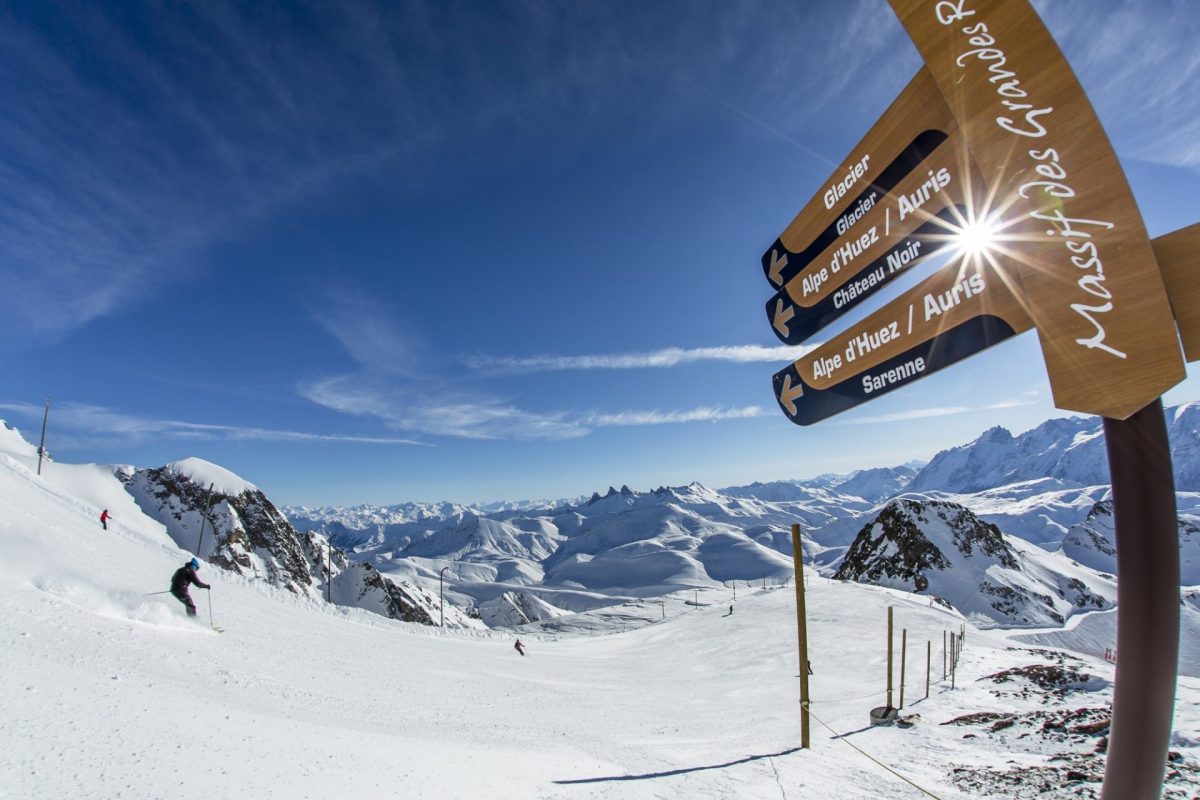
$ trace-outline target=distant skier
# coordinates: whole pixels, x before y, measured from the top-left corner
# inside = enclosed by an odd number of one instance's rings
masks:
[[[729,614],[727,615],[732,615],[734,612],[734,606],[731,604],[729,608]]]
[[[517,652],[523,656],[525,655],[523,644],[518,638],[515,643],[514,648]]]
[[[111,516],[106,508],[105,508],[100,516],[100,520],[102,525],[103,530],[107,531],[107,521]]]
[[[201,582],[195,574],[201,563],[195,558],[192,558],[189,562],[180,567],[173,575],[171,580],[170,593],[186,607],[188,616],[195,616],[197,612],[188,590],[190,584],[207,590],[211,588],[208,584]]]

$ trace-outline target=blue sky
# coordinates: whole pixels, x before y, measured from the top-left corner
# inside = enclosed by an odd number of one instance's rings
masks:
[[[1022,431],[1055,414],[1035,338],[1029,333],[969,361],[813,427],[795,427],[776,408],[770,376],[789,361],[761,312],[771,292],[757,259],[920,67],[918,55],[883,0],[848,2],[502,2],[383,4],[4,4],[0,15],[0,415],[35,438],[45,396],[54,398],[48,447],[60,460],[155,465],[193,455],[222,464],[263,487],[278,502],[309,505],[574,496],[624,482],[637,489],[696,481],[718,486],[901,463],[968,440],[995,424]],[[1053,0],[1036,5],[1078,73],[1117,149],[1152,236],[1200,221],[1200,18],[1193,3]],[[1166,401],[1200,400],[1200,383],[1191,376]]]

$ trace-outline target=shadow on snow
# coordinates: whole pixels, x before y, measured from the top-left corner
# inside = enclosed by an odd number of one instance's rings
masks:
[[[802,749],[798,747],[771,754],[755,755],[724,763],[703,766],[684,768],[634,775],[607,776],[554,781],[559,785],[588,784],[593,783],[643,780],[677,776],[695,772],[725,768],[771,758],[785,756],[798,752]]]

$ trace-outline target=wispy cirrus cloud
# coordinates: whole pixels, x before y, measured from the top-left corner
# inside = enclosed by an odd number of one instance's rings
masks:
[[[680,411],[629,411],[613,413],[593,413],[585,415],[581,418],[587,425],[595,427],[624,426],[640,426],[709,421],[713,422],[731,419],[746,419],[764,416],[768,413],[759,406],[725,408],[713,407],[703,407]]]
[[[297,442],[312,443],[323,442],[380,445],[392,445],[435,446],[428,443],[404,438],[349,435],[203,423],[134,416],[98,406],[74,403],[57,404],[51,409],[54,429],[67,431],[75,436],[119,436],[129,439],[142,439],[152,437],[198,440]],[[40,422],[45,407],[26,403],[0,404],[0,411]]]
[[[522,409],[506,399],[447,385],[435,379],[415,380],[410,377],[401,381],[370,373],[351,373],[301,383],[297,388],[299,395],[312,402],[335,411],[379,420],[391,429],[429,435],[468,439],[569,439],[587,435],[591,430],[561,413],[537,413]]]
[[[428,382],[419,386],[404,386],[361,373],[327,378],[302,384],[298,388],[298,394],[314,403],[339,412],[378,419],[392,429],[429,435],[468,439],[564,440],[583,437],[603,428],[710,422],[753,418],[766,415],[762,407],[702,407],[675,410],[569,411],[538,412],[520,408],[509,400],[484,393],[473,394]]]
[[[762,362],[783,363],[796,360],[819,345],[783,346],[744,345],[694,348],[664,348],[659,350],[633,353],[584,355],[551,355],[547,354],[522,357],[475,354],[463,357],[463,362],[472,369],[483,372],[521,373],[570,370],[601,370],[667,368],[686,364],[710,361],[737,363],[755,363]]]
[[[302,398],[328,409],[381,421],[388,429],[426,435],[468,439],[562,440],[584,437],[601,428],[708,422],[751,418],[763,415],[762,408],[702,406],[688,409],[618,410],[532,410],[520,407],[514,399],[466,376],[441,377],[422,337],[407,328],[397,310],[359,290],[343,285],[321,293],[322,302],[309,308],[312,319],[341,344],[356,369],[299,382],[295,389]],[[667,368],[702,361],[749,362],[793,360],[812,347],[733,346],[701,348],[669,348],[650,352],[585,356],[539,356],[520,358],[474,355],[461,359],[475,372],[489,376],[562,370]]]
[[[930,407],[878,415],[859,417],[843,420],[836,420],[832,424],[843,425],[853,425],[887,423],[948,416],[973,412],[1014,408],[1033,404],[1038,401],[1034,399],[1012,399],[981,406],[950,406]]]
[[[1200,16],[1193,2],[1173,0],[1147,0],[1133,4],[1097,3],[1093,0],[1062,0],[1035,4],[1074,69],[1121,155],[1132,155],[1151,162],[1200,170],[1200,69]]]

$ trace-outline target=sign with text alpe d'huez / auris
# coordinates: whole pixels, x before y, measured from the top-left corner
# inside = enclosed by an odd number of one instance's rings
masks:
[[[1036,325],[1058,407],[1124,419],[1183,378],[1183,363],[1158,265],[1115,155],[1074,75],[1028,2],[892,0],[892,5],[927,63],[762,258],[763,269],[776,292],[765,308],[774,333],[787,344],[799,344],[929,256],[954,243],[969,220],[995,219],[1001,234],[987,256],[962,254],[872,315],[825,342],[773,377],[779,406],[793,423],[811,424],[931,374]]]

